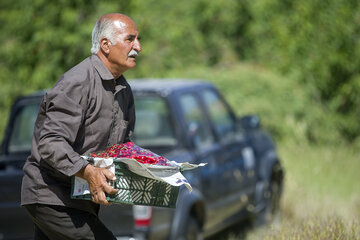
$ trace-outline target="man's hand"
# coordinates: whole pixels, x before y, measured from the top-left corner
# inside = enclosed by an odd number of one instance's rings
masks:
[[[76,176],[80,177],[86,180],[89,184],[91,194],[92,198],[92,201],[99,204],[109,205],[110,204],[106,199],[106,197],[105,192],[109,194],[116,194],[119,190],[115,189],[108,184],[107,179],[110,180],[114,180],[116,179],[114,174],[110,171],[108,169],[95,167],[89,164],[88,165],[77,173]]]

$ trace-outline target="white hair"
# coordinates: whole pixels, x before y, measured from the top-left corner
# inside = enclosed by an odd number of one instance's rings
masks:
[[[91,53],[93,54],[97,54],[97,53],[100,49],[100,40],[104,37],[108,39],[113,45],[116,43],[115,38],[115,36],[117,29],[114,25],[112,20],[108,18],[104,18],[106,19],[99,19],[96,23],[92,31],[92,42]]]

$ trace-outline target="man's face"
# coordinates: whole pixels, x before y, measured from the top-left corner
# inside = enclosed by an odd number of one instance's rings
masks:
[[[136,66],[136,59],[137,53],[141,52],[142,49],[139,40],[140,40],[138,31],[135,23],[130,20],[126,21],[118,21],[118,20],[113,22],[118,30],[114,38],[115,42],[109,48],[109,54],[108,59],[112,66],[123,71],[125,71]]]

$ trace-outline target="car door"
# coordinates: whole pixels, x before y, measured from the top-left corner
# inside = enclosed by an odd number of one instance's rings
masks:
[[[226,203],[224,200],[229,193],[229,189],[227,185],[226,173],[223,172],[228,170],[222,166],[224,166],[224,160],[221,152],[221,146],[216,143],[214,135],[207,118],[206,117],[204,109],[196,93],[186,92],[179,95],[180,104],[189,133],[192,136],[194,152],[197,163],[204,162],[208,164],[206,166],[197,170],[197,177],[200,182],[201,191],[206,201],[206,217],[205,229],[211,229],[223,222],[225,217],[224,213],[227,207]]]
[[[255,161],[252,149],[248,146],[244,140],[242,133],[237,129],[235,116],[225,101],[215,89],[211,88],[206,88],[199,92],[206,108],[206,110],[216,137],[216,141],[220,147],[221,159],[222,157],[224,171],[223,172],[227,187],[229,191],[226,201],[228,205],[227,212],[228,217],[237,213],[243,208],[248,206],[254,190],[255,184],[255,174],[254,169],[255,165]]]
[[[22,101],[18,101],[13,109],[4,141],[2,147],[2,153],[0,163],[0,239],[30,238],[33,234],[33,225],[25,211],[20,205],[21,195],[21,186],[23,174],[22,168],[26,159],[30,152],[33,129],[38,110],[39,104],[37,100],[33,101],[23,99]]]

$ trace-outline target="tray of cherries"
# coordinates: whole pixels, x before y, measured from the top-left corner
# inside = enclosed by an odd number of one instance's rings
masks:
[[[91,153],[90,156],[96,158],[123,158],[134,159],[140,163],[144,164],[148,164],[164,166],[168,166],[168,160],[164,157],[158,155],[149,150],[143,148],[138,146],[132,142],[126,142],[128,143],[116,144],[115,144],[106,149],[106,150],[94,153]]]

